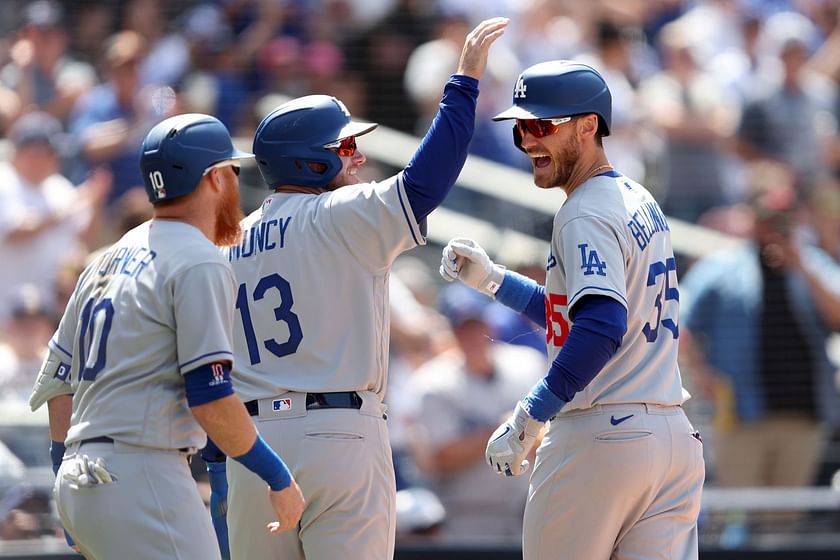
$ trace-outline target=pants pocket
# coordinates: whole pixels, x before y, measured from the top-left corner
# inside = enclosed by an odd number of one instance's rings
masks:
[[[596,442],[603,443],[621,443],[638,441],[653,437],[653,432],[649,430],[633,429],[635,430],[608,431],[596,434],[594,438]]]
[[[362,434],[344,431],[322,431],[316,432],[306,433],[304,437],[312,439],[329,440],[363,440],[364,438]]]

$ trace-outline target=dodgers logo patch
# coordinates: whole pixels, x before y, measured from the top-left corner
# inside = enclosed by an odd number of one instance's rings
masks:
[[[283,398],[281,399],[276,399],[272,401],[272,405],[273,411],[286,411],[291,410],[292,406],[292,398]]]

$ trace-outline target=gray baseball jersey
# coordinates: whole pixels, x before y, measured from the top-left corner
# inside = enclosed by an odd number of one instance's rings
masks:
[[[697,519],[704,476],[702,443],[679,405],[688,397],[681,384],[677,360],[679,328],[679,294],[668,223],[654,199],[642,186],[614,172],[591,178],[572,192],[555,217],[546,281],[547,338],[550,361],[557,356],[571,327],[568,310],[586,294],[613,297],[627,309],[627,330],[617,351],[586,388],[576,394],[550,423],[537,454],[524,518],[523,557],[540,560],[555,558],[559,549],[568,558],[697,558]]]
[[[88,266],[82,274],[49,347],[71,363],[69,380],[75,391],[65,459],[81,453],[103,457],[118,481],[103,488],[76,487],[64,480],[60,470],[56,485],[57,504],[64,526],[94,558],[219,558],[219,550],[208,514],[190,474],[185,449],[202,447],[207,438],[188,408],[182,375],[198,366],[218,360],[232,360],[233,275],[226,260],[198,229],[178,221],[154,220],[132,230]],[[115,443],[87,442],[103,436],[111,437]]]
[[[667,405],[681,404],[689,396],[682,387],[677,361],[679,302],[676,269],[668,225],[657,203],[645,188],[627,178],[602,175],[593,178],[574,191],[555,216],[546,281],[547,342],[550,362],[555,359],[570,329],[569,309],[585,295],[608,296],[620,302],[628,311],[627,331],[619,349],[593,380],[564,407],[563,411],[609,403],[640,402]]]
[[[340,558],[346,559],[391,558],[394,550],[395,482],[382,399],[386,386],[389,338],[389,276],[391,264],[400,253],[426,242],[409,206],[400,174],[380,183],[350,185],[323,194],[273,193],[242,223],[245,234],[242,245],[226,250],[236,277],[237,289],[234,343],[236,358],[232,376],[237,392],[244,401],[258,400],[260,411],[255,424],[268,443],[284,457],[307,500],[298,532],[290,531],[278,537],[263,530],[274,514],[256,498],[264,493],[264,484],[234,461],[228,460],[230,549],[233,560],[257,558],[267,559]],[[306,393],[342,392],[355,390],[364,402],[360,409],[306,410]]]
[[[67,444],[99,436],[109,436],[128,444],[164,449],[203,447],[206,437],[186,403],[182,374],[213,361],[232,360],[231,326],[232,322],[234,283],[230,267],[218,250],[197,228],[180,222],[156,220],[141,225],[127,233],[83,272],[50,346],[53,351],[72,360],[70,378],[75,390],[72,423],[66,440]]]
[[[242,222],[244,237],[241,245],[226,250],[238,282],[234,334],[236,356],[234,383],[237,392],[245,401],[278,395],[288,390],[316,392],[370,390],[381,396],[385,391],[389,335],[388,278],[391,264],[400,253],[426,242],[408,205],[400,174],[384,182],[348,186],[320,196],[295,193],[275,193]]]

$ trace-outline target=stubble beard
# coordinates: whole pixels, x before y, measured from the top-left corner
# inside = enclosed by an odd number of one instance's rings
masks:
[[[554,178],[556,186],[566,187],[570,183],[576,164],[580,157],[581,150],[580,145],[573,136],[571,137],[561,153],[558,168]]]
[[[554,172],[547,180],[541,180],[535,177],[535,184],[542,188],[564,187],[568,185],[572,177],[576,164],[580,157],[581,150],[580,145],[574,137],[570,137],[564,147],[556,156],[552,157],[552,164],[555,168]]]

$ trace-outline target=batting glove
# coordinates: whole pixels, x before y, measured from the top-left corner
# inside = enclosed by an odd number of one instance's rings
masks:
[[[439,272],[443,279],[449,282],[458,279],[472,288],[494,298],[504,278],[506,267],[494,263],[480,245],[472,239],[464,238],[453,238],[443,250]]]
[[[509,476],[517,476],[527,472],[530,464],[525,458],[531,450],[543,426],[542,423],[530,417],[523,407],[521,402],[518,402],[515,410],[511,417],[496,430],[489,439],[485,456],[489,464],[497,473]]]
[[[67,460],[69,464],[64,473],[63,478],[72,484],[78,487],[89,487],[97,485],[113,483],[117,480],[116,476],[107,470],[104,459],[98,456],[95,460],[86,455],[77,456]]]

